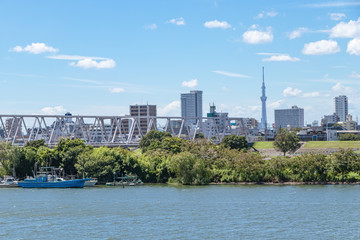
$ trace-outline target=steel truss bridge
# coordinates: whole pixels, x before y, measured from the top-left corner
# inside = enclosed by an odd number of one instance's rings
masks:
[[[220,142],[226,135],[248,136],[248,129],[244,125],[243,118],[233,118],[229,117],[225,118],[208,117],[198,118],[168,117],[138,116],[140,117],[128,116],[81,116],[47,115],[0,115],[0,141],[10,142],[14,145],[23,146],[30,141],[43,139],[48,146],[55,146],[62,138],[81,139],[87,144],[94,146],[126,147],[137,146],[144,135],[151,130],[158,130],[168,132],[172,135],[180,138],[194,141],[201,134],[207,141]]]

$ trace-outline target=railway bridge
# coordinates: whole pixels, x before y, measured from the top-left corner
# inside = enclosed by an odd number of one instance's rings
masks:
[[[10,142],[14,145],[23,146],[30,141],[43,139],[48,146],[55,146],[62,138],[81,139],[87,144],[92,146],[127,147],[136,147],[143,136],[151,130],[156,130],[168,132],[172,135],[180,138],[194,141],[199,136],[204,137],[207,141],[220,142],[227,135],[248,136],[248,129],[244,124],[243,118],[234,118],[228,117],[224,118],[208,117],[197,118],[145,116],[107,116],[67,115],[0,115],[0,141]]]

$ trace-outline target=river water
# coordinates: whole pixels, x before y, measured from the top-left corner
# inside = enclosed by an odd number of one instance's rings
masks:
[[[295,186],[230,185],[212,186],[184,186],[146,185],[134,187],[99,187],[79,189],[0,189],[0,239],[165,239],[360,239],[360,185]]]

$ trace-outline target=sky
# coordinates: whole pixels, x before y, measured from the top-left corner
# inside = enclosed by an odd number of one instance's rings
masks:
[[[346,95],[349,101],[349,112],[355,120],[360,113],[360,1],[286,1],[190,0],[157,1],[145,0],[122,1],[118,0],[78,0],[47,1],[41,0],[0,0],[0,114],[63,114],[68,111],[75,115],[94,115],[117,116],[129,114],[129,104],[157,104],[158,116],[180,116],[180,94],[195,90],[203,90],[203,108],[204,116],[209,110],[209,104],[215,104],[218,112],[228,112],[231,117],[252,117],[261,120],[261,100],[262,68],[264,66],[267,101],[267,116],[269,125],[274,122],[274,109],[290,108],[293,104],[304,109],[306,123],[310,124],[315,120],[320,121],[323,116],[333,113],[333,100],[335,96]]]

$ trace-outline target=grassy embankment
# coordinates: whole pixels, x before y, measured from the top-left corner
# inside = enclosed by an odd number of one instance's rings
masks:
[[[253,146],[256,149],[273,149],[273,142],[255,142]]]
[[[309,149],[326,148],[360,148],[360,141],[309,141],[311,142],[306,142],[303,146],[303,148]],[[273,142],[255,142],[254,144],[254,148],[259,149],[272,149],[273,147]]]
[[[312,141],[310,142],[306,142],[303,148],[360,148],[360,141]]]

